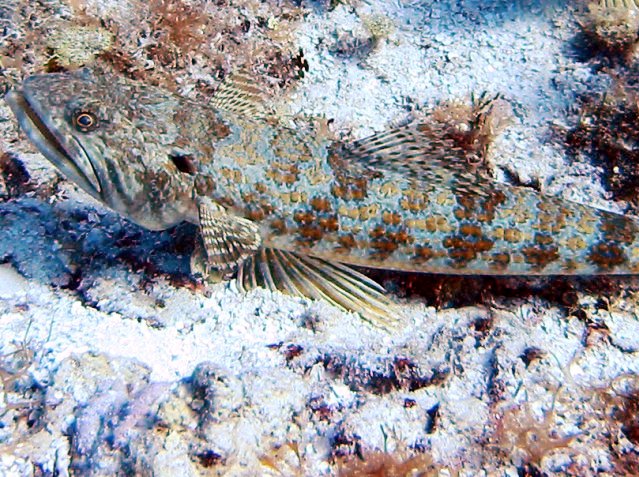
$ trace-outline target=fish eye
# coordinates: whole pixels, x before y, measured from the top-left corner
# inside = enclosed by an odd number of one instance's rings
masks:
[[[97,116],[93,113],[89,111],[76,111],[73,116],[73,124],[76,129],[82,132],[89,132],[94,130],[98,127],[99,123]]]

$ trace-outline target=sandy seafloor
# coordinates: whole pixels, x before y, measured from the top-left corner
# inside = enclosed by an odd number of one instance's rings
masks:
[[[178,283],[189,259],[173,243],[195,230],[190,226],[163,233],[146,232],[101,207],[69,183],[60,182],[50,197],[37,191],[52,189],[58,173],[27,144],[4,104],[0,112],[4,149],[17,155],[31,175],[30,187],[15,195],[4,190],[0,208],[0,350],[0,475],[303,475],[363,475],[367,465],[385,465],[389,475],[409,475],[410,467],[427,475],[626,475],[638,470],[639,446],[628,429],[638,417],[624,414],[639,368],[639,324],[631,278],[617,280],[612,298],[579,290],[580,313],[554,305],[534,293],[519,298],[495,297],[493,305],[435,309],[416,297],[402,301],[401,325],[394,331],[382,331],[327,305],[257,290],[244,296],[229,281],[205,289]],[[405,117],[412,104],[428,105],[484,90],[502,94],[513,108],[513,123],[496,139],[493,157],[497,179],[506,180],[505,170],[518,176],[525,183],[537,178],[546,192],[612,210],[624,210],[624,204],[609,202],[593,165],[568,161],[564,149],[548,140],[553,125],[575,122],[573,106],[579,93],[606,88],[610,79],[571,53],[571,42],[578,33],[573,7],[558,1],[369,1],[350,7],[312,8],[294,35],[309,62],[310,71],[292,94],[288,107],[295,112],[334,118],[337,129],[352,129],[352,137],[363,137]],[[362,16],[383,13],[396,28],[363,62],[333,56],[320,39],[362,28]],[[426,288],[433,277],[422,276]]]

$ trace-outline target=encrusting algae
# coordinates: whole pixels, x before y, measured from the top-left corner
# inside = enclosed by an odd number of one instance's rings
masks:
[[[50,48],[53,54],[51,61],[54,61],[58,66],[63,68],[83,66],[92,62],[96,56],[111,49],[113,45],[113,35],[102,27],[80,26],[65,26],[60,27],[48,36],[47,41],[47,47]]]
[[[588,4],[581,25],[595,47],[610,54],[632,54],[639,39],[639,5],[633,0],[602,0]]]

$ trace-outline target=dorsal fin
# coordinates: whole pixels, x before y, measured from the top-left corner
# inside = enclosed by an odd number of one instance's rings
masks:
[[[460,167],[466,162],[458,155],[452,154],[455,148],[453,141],[441,138],[434,138],[440,134],[426,134],[432,131],[432,125],[420,123],[411,123],[361,139],[345,145],[345,150],[348,154],[350,159],[354,159],[372,168],[410,170],[418,173],[422,165],[427,169],[434,167]]]
[[[448,188],[454,186],[480,196],[499,186],[497,182],[486,176],[479,174],[475,166],[468,160],[451,139],[447,139],[443,130],[439,131],[439,126],[428,123],[416,122],[349,143],[337,145],[334,151],[345,162],[360,166],[367,170],[396,173],[404,177],[411,178],[422,183],[425,190],[445,184]]]
[[[255,78],[252,78],[248,73],[239,71],[232,73],[226,77],[215,93],[209,104],[216,108],[255,119],[264,119],[269,111],[267,106],[270,95],[256,84]]]
[[[392,328],[397,322],[398,308],[385,294],[385,289],[369,278],[345,265],[277,249],[269,248],[261,248],[256,254],[249,257],[239,266],[237,281],[240,290],[247,291],[261,286],[275,292],[275,290],[294,296],[323,300],[343,310],[359,313],[363,319],[379,327]]]
[[[509,123],[508,103],[501,101],[500,95],[494,96],[484,93],[477,97],[471,95],[471,105],[456,103],[444,104],[425,118],[415,120],[405,125],[341,146],[338,153],[345,161],[359,164],[366,168],[381,171],[393,171],[407,177],[419,180],[426,187],[444,183],[449,187],[458,186],[472,193],[481,195],[483,191],[499,187],[498,183],[478,167],[486,156],[490,142],[497,132]]]

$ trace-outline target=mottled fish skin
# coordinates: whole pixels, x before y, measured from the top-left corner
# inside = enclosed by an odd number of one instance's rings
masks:
[[[198,223],[197,197],[209,197],[230,213],[258,223],[263,245],[344,263],[384,269],[461,274],[554,274],[635,273],[639,271],[639,239],[637,223],[627,217],[538,194],[526,188],[515,188],[474,178],[458,161],[446,162],[441,150],[430,150],[426,138],[419,148],[420,124],[410,126],[348,145],[282,126],[276,120],[253,118],[185,99],[161,90],[86,69],[75,72],[34,76],[25,80],[21,90],[7,99],[20,119],[19,101],[25,102],[55,138],[60,152],[57,166],[89,192],[115,210],[149,229],[164,229],[184,220]],[[83,111],[96,118],[98,123],[82,130],[77,123]],[[395,164],[416,159],[423,164],[410,175]],[[34,129],[23,116],[21,123],[37,145]],[[406,137],[413,135],[416,139],[406,147]]]

